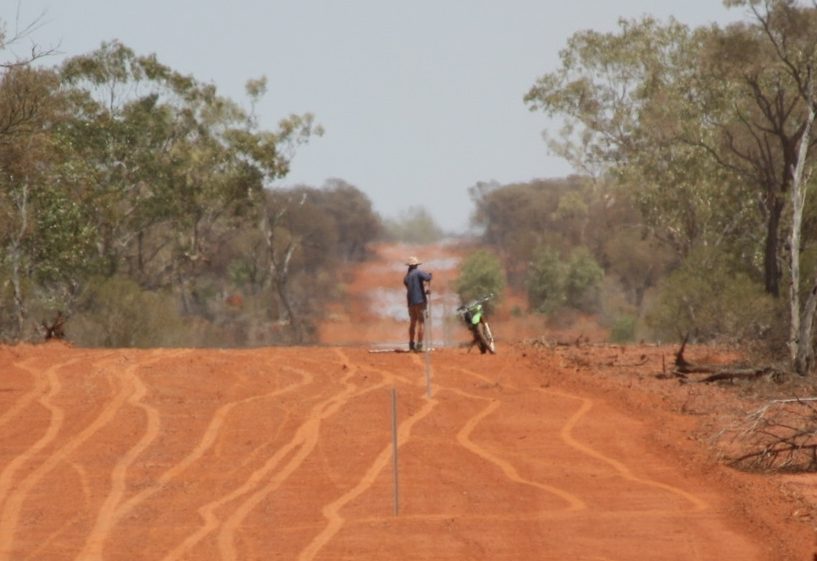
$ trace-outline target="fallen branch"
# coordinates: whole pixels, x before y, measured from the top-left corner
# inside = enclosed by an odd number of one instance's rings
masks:
[[[795,443],[786,443],[780,442],[775,445],[769,446],[733,459],[729,462],[729,466],[736,467],[747,466],[754,469],[784,471],[813,471],[817,465],[817,444],[804,445]],[[810,460],[803,465],[801,457],[806,457]]]
[[[728,461],[729,465],[740,468],[763,471],[783,471],[812,472],[817,470],[817,408],[811,403],[817,401],[816,397],[773,400],[746,415],[736,424],[726,429],[722,435],[729,433],[733,435],[732,442],[740,442],[740,447]]]
[[[700,383],[708,383],[725,380],[744,379],[756,379],[763,376],[779,373],[773,368],[768,366],[756,369],[742,369],[734,370],[724,369],[714,373],[698,381]]]
[[[770,366],[763,366],[754,368],[735,365],[695,364],[688,361],[684,358],[684,353],[688,339],[688,334],[683,340],[680,347],[675,356],[675,366],[673,374],[684,382],[688,381],[688,374],[710,374],[704,378],[696,381],[700,383],[709,383],[727,380],[732,382],[736,379],[752,380],[766,376],[782,376],[782,372]]]

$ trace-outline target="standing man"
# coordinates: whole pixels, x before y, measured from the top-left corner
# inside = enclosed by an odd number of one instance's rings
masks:
[[[408,270],[403,280],[407,291],[407,302],[410,321],[409,332],[409,351],[422,351],[423,342],[425,313],[427,308],[427,297],[430,293],[430,283],[433,275],[418,268],[421,262],[413,256],[407,260]],[[417,341],[415,345],[415,330],[417,335]]]

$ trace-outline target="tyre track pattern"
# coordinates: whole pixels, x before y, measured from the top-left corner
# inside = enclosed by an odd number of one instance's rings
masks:
[[[564,400],[579,401],[581,405],[576,411],[564,424],[559,432],[559,438],[568,446],[577,450],[586,455],[609,465],[617,475],[626,480],[638,484],[656,488],[681,497],[690,504],[693,511],[702,511],[708,508],[708,503],[695,495],[687,492],[678,487],[654,480],[638,476],[623,462],[607,455],[591,446],[584,444],[573,436],[573,431],[583,418],[589,414],[594,405],[593,400],[572,394],[553,390],[544,390],[540,388],[535,388],[538,392]],[[490,459],[496,463],[499,463],[490,452],[483,447],[475,446],[471,442],[471,446],[477,454]],[[586,503],[571,496],[566,498],[571,504],[571,510],[581,510],[586,508]],[[519,480],[519,476],[513,468],[503,462],[503,470],[511,480]],[[489,382],[490,378],[478,373],[462,369],[457,370],[485,382]],[[478,417],[485,417],[503,405],[495,400],[490,407]],[[474,418],[468,422],[471,432],[478,421]],[[486,399],[479,396],[471,395],[468,397]],[[513,385],[508,385],[509,388],[516,389]],[[653,516],[656,511],[650,511]]]
[[[467,402],[472,413],[458,417],[458,429],[449,438],[477,463],[475,470],[493,469],[501,473],[507,485],[556,498],[555,507],[537,511],[504,513],[485,510],[422,513],[402,511],[398,519],[384,515],[349,515],[350,506],[359,514],[376,485],[390,476],[391,439],[370,445],[367,462],[346,487],[323,497],[313,507],[324,523],[273,520],[278,540],[289,532],[307,536],[295,550],[299,561],[337,558],[334,542],[343,536],[374,525],[398,523],[403,526],[449,523],[453,518],[465,524],[517,523],[538,524],[590,517],[597,520],[630,518],[683,517],[708,512],[710,503],[693,493],[635,472],[625,461],[579,440],[573,431],[594,412],[593,400],[550,388],[533,388],[543,401],[574,402],[573,412],[549,438],[603,466],[614,476],[632,485],[679,497],[689,505],[687,509],[601,512],[594,510],[594,496],[584,496],[519,465],[519,453],[480,438],[482,429],[501,425],[502,416],[515,408],[514,398],[526,389],[505,382],[504,392],[488,391],[499,377],[509,378],[486,363],[485,369],[458,365],[433,372],[434,397],[425,396],[424,364],[418,355],[383,357],[374,361],[361,350],[333,349],[309,351],[268,350],[257,374],[274,381],[267,391],[240,396],[226,393],[184,453],[147,485],[133,487],[127,475],[157,442],[170,423],[152,400],[154,391],[143,370],[166,371],[168,378],[179,372],[179,359],[192,356],[192,351],[153,351],[122,367],[122,353],[87,352],[48,364],[28,357],[14,365],[32,375],[32,386],[0,418],[0,438],[4,425],[23,420],[36,403],[50,418],[44,433],[0,471],[0,561],[37,558],[101,561],[117,546],[123,521],[140,507],[150,506],[176,482],[184,481],[188,472],[205,470],[207,462],[219,461],[217,441],[231,438],[232,421],[243,408],[260,403],[283,419],[268,441],[242,460],[247,469],[237,469],[228,486],[198,497],[197,520],[188,520],[173,534],[175,543],[137,553],[134,559],[159,559],[166,561],[197,559],[232,561],[257,558],[275,542],[256,543],[248,522],[287,483],[298,478],[306,461],[316,453],[324,425],[336,421],[356,400],[379,399],[391,387],[399,388],[400,395],[410,395],[417,405],[399,420],[397,439],[399,448],[412,444],[414,454],[422,454],[424,439],[432,438],[427,427],[444,408]],[[77,530],[68,519],[38,541],[25,534],[31,529],[20,521],[26,507],[34,507],[51,472],[71,471],[82,482],[84,505],[76,505],[89,518],[81,548],[68,553],[59,545],[66,534]],[[69,406],[59,399],[63,389],[60,372],[90,359],[90,370],[106,375],[111,393],[92,420],[74,433],[64,433]],[[125,452],[113,464],[100,500],[93,504],[89,466],[76,453],[81,446],[91,445],[98,434],[122,415],[139,417],[142,429],[131,436]],[[576,559],[610,559],[608,551],[576,554]],[[252,376],[242,375],[237,386],[255,383]],[[686,558],[698,558],[694,544],[690,544]],[[289,395],[297,405],[280,401]]]
[[[15,479],[15,475],[21,466],[34,463],[37,455],[56,440],[61,429],[65,418],[65,409],[52,402],[63,388],[57,371],[80,361],[79,357],[66,361],[60,362],[46,369],[43,375],[47,381],[48,393],[37,400],[50,412],[50,423],[45,433],[31,448],[13,460],[0,477],[2,484],[0,491],[0,561],[12,561],[14,538],[22,508],[29,494],[44,477],[68,458],[74,451],[112,418],[119,409],[126,396],[127,391],[121,391],[91,425],[46,457],[45,461],[36,466],[28,466],[33,470],[21,478]],[[20,367],[30,369],[32,375],[37,376],[37,372],[26,364]],[[100,367],[106,361],[95,362],[93,368]],[[39,381],[34,387],[40,387]],[[9,490],[13,483],[13,492]]]

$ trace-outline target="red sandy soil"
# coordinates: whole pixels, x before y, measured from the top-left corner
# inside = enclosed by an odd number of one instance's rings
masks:
[[[402,337],[399,320],[378,338],[347,310],[339,310],[324,335],[323,347],[238,349],[81,349],[59,344],[0,347],[0,561],[340,560],[679,561],[810,561],[815,551],[812,513],[792,491],[792,479],[740,473],[718,464],[700,436],[709,412],[732,398],[727,389],[694,390],[655,377],[675,350],[667,347],[558,347],[515,343],[497,326],[499,351],[493,356],[439,343],[433,353],[370,352]],[[372,281],[395,283],[392,272],[378,275],[364,267],[353,280],[369,290]],[[393,460],[392,395],[397,395],[397,485]],[[689,360],[706,358],[707,349],[689,347]],[[350,305],[363,306],[360,292],[350,288]],[[344,336],[344,344],[332,344],[331,334]],[[451,340],[463,339],[451,324]],[[403,271],[395,269],[398,287]]]

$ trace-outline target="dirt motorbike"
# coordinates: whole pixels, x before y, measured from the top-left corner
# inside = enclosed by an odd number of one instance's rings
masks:
[[[489,294],[460,306],[456,311],[468,328],[472,335],[471,349],[475,344],[482,354],[488,353],[495,354],[496,350],[494,338],[489,325],[485,318],[485,313],[484,304],[493,297],[493,294]]]

